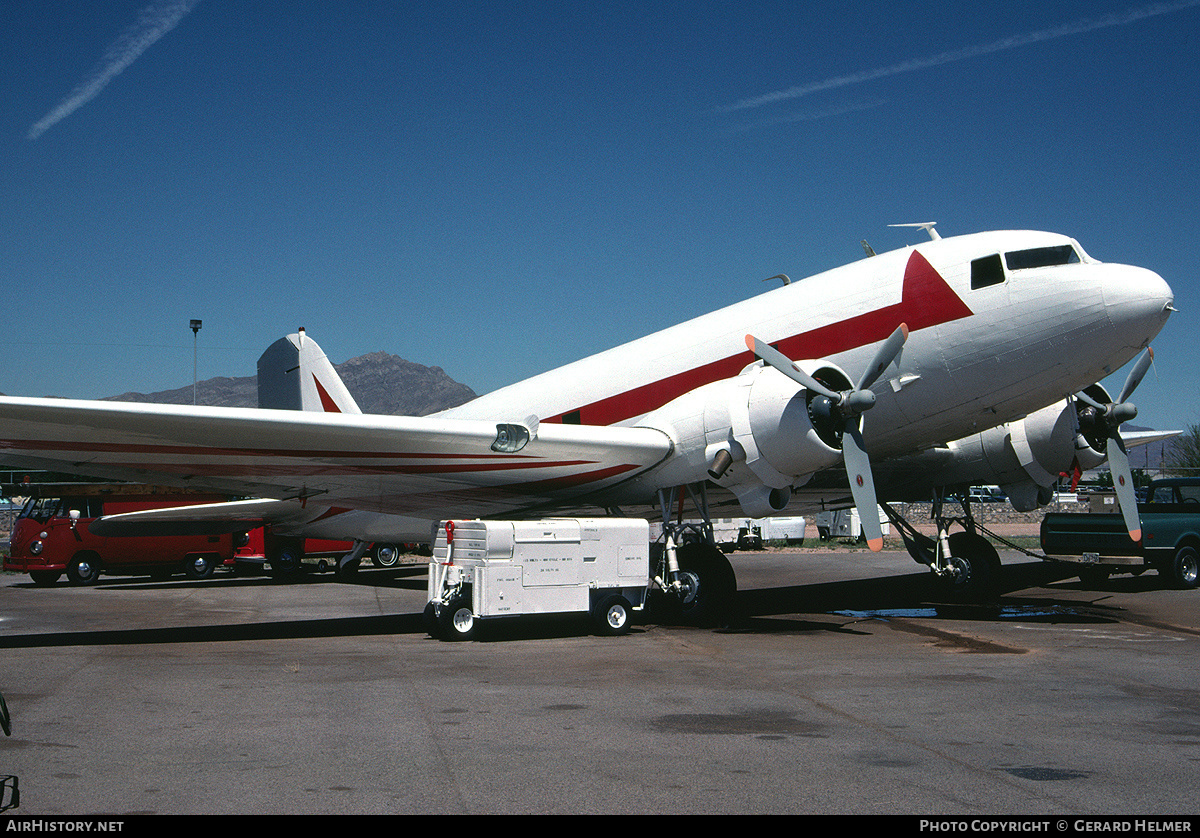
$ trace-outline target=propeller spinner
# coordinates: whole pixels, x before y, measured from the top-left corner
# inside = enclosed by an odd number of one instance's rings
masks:
[[[1101,404],[1083,392],[1076,394],[1076,398],[1095,409],[1097,422],[1106,439],[1106,454],[1108,459],[1119,506],[1131,539],[1136,542],[1141,540],[1142,534],[1131,470],[1126,449],[1119,432],[1120,425],[1137,417],[1137,407],[1127,400],[1144,377],[1153,361],[1153,350],[1147,347],[1130,372],[1116,401],[1109,404]]]
[[[882,549],[883,540],[871,467],[859,427],[861,415],[875,405],[875,396],[870,388],[899,354],[908,336],[907,324],[901,324],[883,343],[854,388],[840,392],[832,390],[799,368],[781,352],[751,335],[746,336],[747,347],[760,359],[807,389],[827,399],[829,415],[841,420],[843,458],[847,471],[851,491],[869,548],[876,552]]]

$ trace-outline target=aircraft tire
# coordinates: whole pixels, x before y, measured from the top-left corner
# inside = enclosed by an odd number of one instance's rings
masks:
[[[998,595],[1000,560],[994,548],[984,537],[966,532],[951,534],[949,541],[952,559],[959,572],[947,582],[948,592],[955,599],[974,602],[981,602],[993,599]]]
[[[655,597],[655,606],[658,612],[657,622],[709,627],[721,624],[729,618],[736,595],[736,577],[726,556],[717,548],[704,542],[693,542],[679,546],[676,553],[680,571],[679,579],[684,589],[682,595],[662,593]]]

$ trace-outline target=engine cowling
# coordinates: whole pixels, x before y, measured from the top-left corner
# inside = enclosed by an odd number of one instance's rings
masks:
[[[675,442],[675,454],[655,478],[676,485],[710,480],[734,492],[746,515],[759,518],[782,510],[790,500],[792,488],[802,485],[817,471],[841,462],[841,423],[831,415],[827,398],[807,390],[773,368],[755,362],[738,375],[697,388],[654,412],[642,423],[665,430]],[[845,372],[825,362],[800,362],[802,369],[833,390],[845,389],[851,386]]]
[[[940,485],[987,483],[999,485],[1007,494],[1013,507],[1019,511],[1029,511],[1049,503],[1060,475],[1070,473],[1077,467],[1084,471],[1105,462],[1105,436],[1092,415],[1096,411],[1078,399],[1058,402],[1016,421],[997,426],[954,443],[954,462],[933,481]],[[1108,395],[1099,384],[1085,391],[1099,402],[1108,403]]]

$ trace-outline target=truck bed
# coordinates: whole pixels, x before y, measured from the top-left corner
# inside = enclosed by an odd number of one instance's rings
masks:
[[[1043,551],[1048,557],[1071,561],[1099,562],[1105,564],[1134,566],[1169,559],[1182,543],[1200,542],[1200,504],[1192,503],[1168,504],[1139,504],[1138,510],[1142,525],[1142,542],[1130,540],[1121,514],[1067,513],[1048,513],[1041,524],[1041,542]]]
[[[1040,533],[1042,550],[1047,556],[1079,561],[1086,555],[1094,561],[1098,558],[1127,560],[1134,564],[1142,564],[1142,546],[1130,538],[1121,514],[1063,513],[1047,513],[1043,519]]]

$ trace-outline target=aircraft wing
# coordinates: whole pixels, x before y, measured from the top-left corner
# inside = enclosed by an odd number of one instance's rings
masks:
[[[130,481],[212,489],[240,495],[423,517],[490,516],[580,498],[620,482],[661,462],[673,449],[668,435],[653,429],[424,418],[66,400],[0,397],[0,462],[16,468],[37,468]]]

